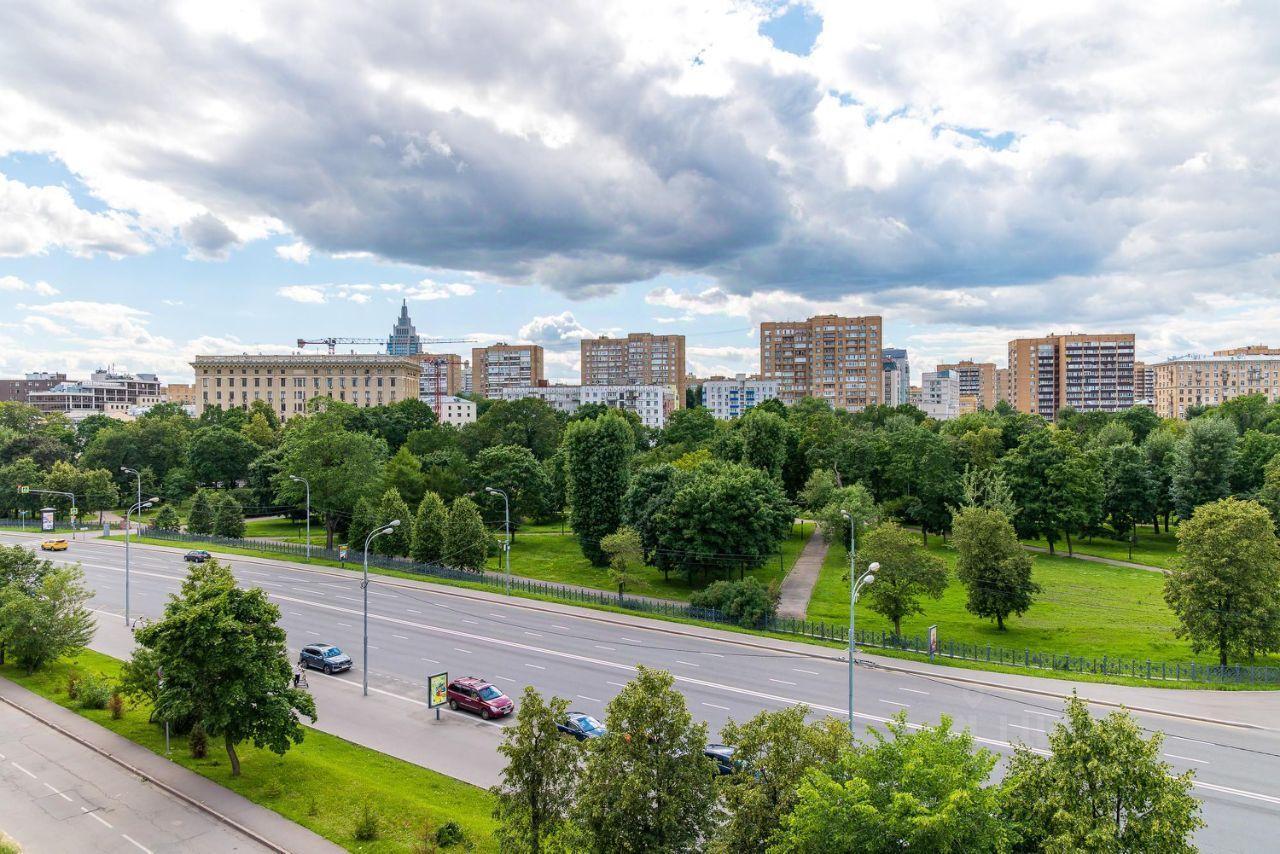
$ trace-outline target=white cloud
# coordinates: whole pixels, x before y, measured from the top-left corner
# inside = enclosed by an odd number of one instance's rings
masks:
[[[285,260],[291,261],[301,264],[308,264],[312,249],[305,243],[301,241],[275,247],[275,252],[277,256]]]
[[[151,247],[129,215],[116,211],[93,213],[78,206],[68,190],[59,186],[32,187],[0,174],[0,256],[26,256],[43,254],[58,247],[82,258],[99,253],[114,257],[147,253]]]
[[[571,312],[566,311],[555,315],[537,316],[520,328],[519,335],[522,340],[540,344],[549,349],[562,349],[572,346],[574,355],[579,352],[579,341],[584,338],[594,337],[596,334],[579,323]]]
[[[53,296],[60,292],[47,282],[42,280],[34,283],[29,283],[15,276],[6,275],[0,277],[0,291],[13,292],[32,292],[39,296]]]
[[[324,304],[327,300],[323,286],[292,285],[279,288],[276,294],[292,301],[307,304]]]
[[[411,300],[438,300],[459,297],[471,296],[475,293],[475,289],[472,285],[458,282],[448,283],[438,282],[428,279],[423,279],[417,284],[403,289],[404,296]]]

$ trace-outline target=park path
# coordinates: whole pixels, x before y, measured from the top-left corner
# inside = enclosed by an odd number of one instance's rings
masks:
[[[1069,557],[1080,560],[1127,568],[1137,569],[1156,573],[1167,574],[1168,570],[1155,566],[1122,560],[1084,554],[1078,551],[1068,556],[1064,550],[1057,550],[1054,555],[1058,557]],[[1023,543],[1023,549],[1042,554],[1049,554],[1049,550],[1045,547],[1034,546]]]
[[[777,616],[802,620],[806,618],[808,604],[817,581],[829,546],[823,539],[819,527],[815,525],[814,531],[805,545],[791,570],[787,574],[782,582],[777,610]]]

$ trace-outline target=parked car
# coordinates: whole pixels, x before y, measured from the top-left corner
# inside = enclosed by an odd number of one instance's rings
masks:
[[[607,733],[606,727],[596,719],[589,715],[575,712],[570,712],[562,721],[557,723],[557,727],[560,732],[571,736],[580,741],[601,737]]]
[[[494,685],[482,679],[468,676],[455,679],[447,686],[447,696],[449,707],[454,710],[464,709],[478,713],[486,720],[495,717],[501,717],[512,713],[515,707],[513,701]]]
[[[202,563],[210,560],[212,556],[208,551],[202,550],[191,550],[186,553],[184,557],[185,561],[196,563]]]
[[[44,540],[41,545],[41,549],[47,551],[66,551],[69,547],[68,541],[64,538]]]
[[[303,647],[300,653],[299,664],[306,668],[320,669],[327,674],[349,670],[353,663],[352,659],[339,648],[331,644],[310,644]]]
[[[717,775],[728,775],[734,773],[739,766],[734,760],[735,748],[724,744],[713,743],[707,745],[704,751],[704,755],[715,763]]]

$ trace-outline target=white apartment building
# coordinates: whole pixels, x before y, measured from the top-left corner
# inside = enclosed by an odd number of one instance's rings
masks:
[[[923,373],[922,378],[920,409],[929,417],[939,421],[953,419],[961,415],[961,389],[959,375],[955,371],[944,370]]]
[[[882,400],[885,405],[893,407],[909,403],[910,377],[910,369],[907,351],[902,348],[885,348],[882,350],[884,391]]]
[[[505,388],[501,390],[501,399],[510,400],[536,398],[544,400],[555,410],[571,414],[584,404],[596,403],[636,413],[644,426],[660,430],[675,407],[675,395],[673,387],[652,385],[598,386],[540,386]]]
[[[581,404],[581,386],[555,385],[549,386],[532,386],[510,387],[501,389],[498,399],[509,400],[516,400],[530,398],[542,399],[556,411],[571,415]]]
[[[726,420],[741,416],[755,406],[767,400],[779,398],[779,382],[775,379],[763,379],[738,373],[734,378],[714,377],[704,381],[701,387],[701,403],[717,419]]]
[[[437,403],[435,394],[423,394],[420,399],[436,411],[440,423],[447,424],[458,427],[475,422],[477,418],[477,407],[475,402],[452,395],[443,395]]]

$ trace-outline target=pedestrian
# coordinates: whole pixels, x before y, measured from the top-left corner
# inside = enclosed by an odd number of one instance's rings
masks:
[[[299,685],[301,677],[301,670],[300,666],[295,666],[293,676],[293,687],[296,689]]]

